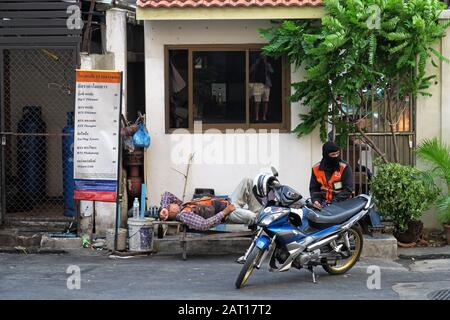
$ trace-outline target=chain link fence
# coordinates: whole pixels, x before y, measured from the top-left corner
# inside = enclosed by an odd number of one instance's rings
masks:
[[[76,53],[75,49],[34,48],[32,49],[3,49],[2,75],[3,81],[2,126],[3,169],[2,176],[4,209],[6,213],[5,218],[62,218],[72,204],[67,201],[71,191],[73,161],[69,158],[74,146],[64,139],[72,134],[63,132],[73,114],[74,108]],[[63,152],[67,152],[63,160]]]

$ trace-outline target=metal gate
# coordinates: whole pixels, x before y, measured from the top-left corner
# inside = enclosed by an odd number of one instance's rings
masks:
[[[44,219],[62,218],[64,209],[63,200],[63,187],[62,132],[67,122],[68,112],[74,111],[75,71],[77,64],[77,48],[73,46],[69,47],[48,47],[0,48],[1,134],[1,209],[4,219],[21,219],[46,217]]]
[[[348,107],[346,116],[352,123],[356,121],[366,136],[370,138],[375,146],[383,153],[388,161],[395,161],[395,149],[398,150],[397,154],[398,162],[405,165],[415,165],[414,149],[416,144],[415,135],[415,103],[407,98],[400,108],[393,109],[391,118],[395,119],[392,130],[391,128],[386,104],[381,100],[373,100],[367,107],[354,109]],[[378,156],[374,151],[373,147],[364,142],[360,133],[349,134],[347,142],[347,146],[343,151],[342,157],[350,166],[354,175],[354,189],[356,194],[363,193],[368,193],[370,189],[369,183],[372,176],[376,173],[375,160]],[[396,147],[393,141],[391,130],[395,131],[396,141]]]

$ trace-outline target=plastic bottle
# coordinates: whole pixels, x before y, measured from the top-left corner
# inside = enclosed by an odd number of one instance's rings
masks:
[[[133,204],[133,217],[134,219],[138,219],[139,217],[139,202],[138,198],[135,198]]]

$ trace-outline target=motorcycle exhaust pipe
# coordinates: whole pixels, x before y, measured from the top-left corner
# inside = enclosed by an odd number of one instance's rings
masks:
[[[315,243],[308,247],[307,248],[308,251],[313,251],[324,245],[325,245],[335,240],[340,236],[338,235],[334,235],[330,237],[328,237]]]

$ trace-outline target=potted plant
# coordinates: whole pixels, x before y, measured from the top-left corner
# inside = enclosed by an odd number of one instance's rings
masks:
[[[413,243],[419,240],[422,234],[423,226],[422,222],[418,220],[422,215],[424,211],[435,199],[437,195],[437,190],[433,184],[428,183],[422,172],[415,168],[395,163],[389,163],[378,166],[376,175],[372,179],[371,184],[371,191],[378,209],[382,218],[386,220],[391,220],[395,225],[394,235],[400,243]]]
[[[433,166],[427,171],[436,182],[436,185],[440,187],[440,194],[435,203],[437,209],[438,219],[443,225],[448,244],[450,244],[450,164],[450,146],[440,141],[437,138],[424,140],[417,149],[417,153],[420,158]]]
[[[441,202],[441,206],[437,206],[439,211],[438,214],[438,220],[443,224],[445,236],[446,236],[447,244],[450,244],[450,196],[447,196],[445,202]]]

